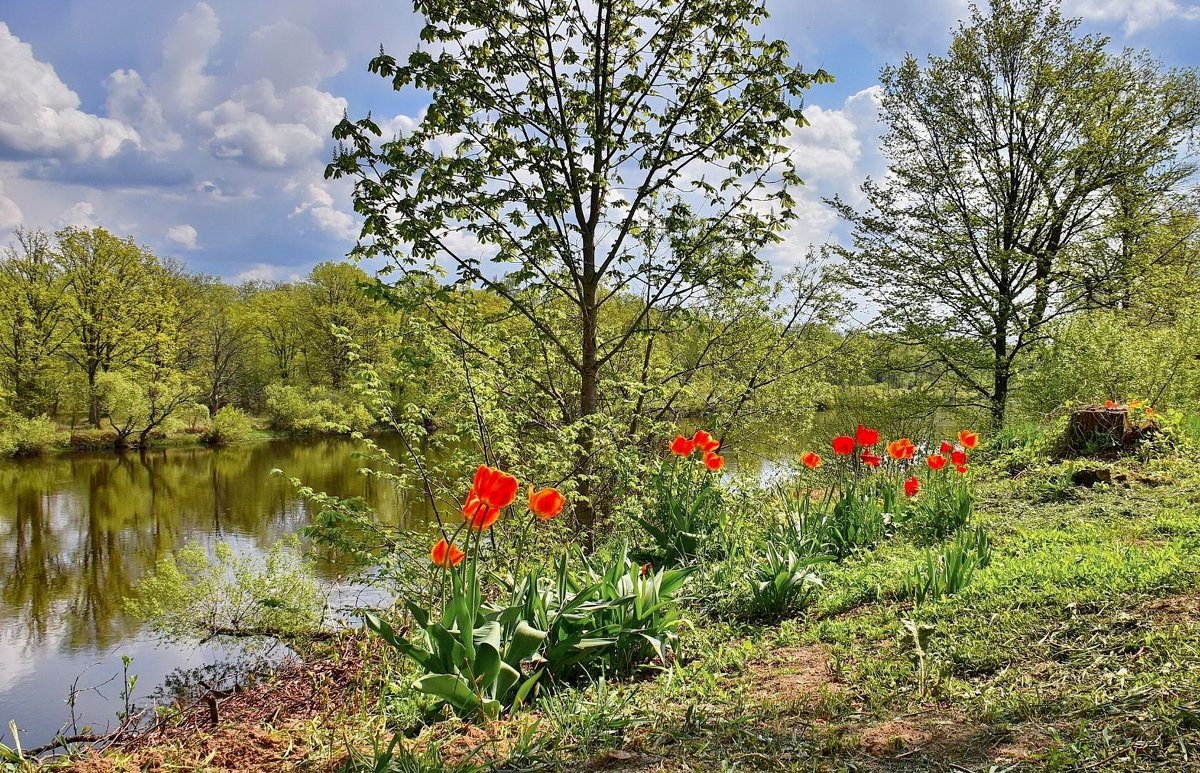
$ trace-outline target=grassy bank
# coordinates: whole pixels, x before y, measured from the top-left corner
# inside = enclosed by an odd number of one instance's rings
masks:
[[[247,706],[267,706],[188,725],[190,729],[89,761],[86,770],[134,770],[156,765],[207,770],[375,770],[374,751],[400,736],[388,770],[1200,770],[1200,480],[1186,460],[1125,470],[1145,482],[1079,488],[1069,485],[1070,466],[1054,465],[1011,478],[994,475],[983,481],[976,519],[993,537],[993,562],[962,592],[916,608],[895,596],[922,551],[898,539],[834,565],[825,574],[826,592],[805,614],[766,625],[745,625],[712,618],[698,599],[682,632],[681,657],[654,677],[622,683],[603,681],[561,691],[501,721],[482,726],[431,715],[432,704],[409,690],[413,672],[370,640],[357,640],[355,669],[323,684],[320,672],[304,671],[300,681],[318,687],[281,711],[279,697],[295,689],[295,676],[262,686]]]

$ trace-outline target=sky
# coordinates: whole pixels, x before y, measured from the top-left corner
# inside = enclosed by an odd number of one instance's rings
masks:
[[[334,146],[329,132],[345,111],[354,119],[369,112],[392,127],[418,120],[424,105],[419,92],[399,94],[365,67],[381,45],[400,59],[415,47],[420,23],[405,0],[0,0],[0,243],[9,242],[13,227],[103,226],[200,271],[234,280],[292,280],[316,263],[346,256],[358,233],[348,183],[322,179]],[[906,54],[944,53],[952,27],[969,12],[966,0],[767,0],[773,18],[760,28],[766,36],[788,41],[794,59],[808,70],[823,68],[835,76],[836,84],[816,86],[807,95],[805,113],[811,124],[790,137],[798,170],[807,183],[799,193],[800,219],[771,259],[782,267],[799,260],[808,244],[845,239],[844,226],[820,200],[836,193],[853,201],[863,178],[882,174],[877,115],[878,70]],[[1177,0],[1064,0],[1064,11],[1083,20],[1083,30],[1112,36],[1112,47],[1148,49],[1167,66],[1200,66],[1200,4]]]

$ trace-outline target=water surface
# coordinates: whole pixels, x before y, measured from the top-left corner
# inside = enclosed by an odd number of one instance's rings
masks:
[[[166,553],[193,541],[209,546],[224,540],[240,553],[265,551],[272,543],[308,523],[310,506],[297,498],[287,481],[269,475],[275,467],[317,489],[341,496],[364,496],[387,522],[398,523],[407,517],[408,505],[387,483],[357,473],[364,460],[351,457],[355,442],[344,438],[311,438],[244,443],[220,449],[195,448],[154,450],[144,454],[103,452],[0,461],[0,734],[8,744],[7,721],[17,720],[26,749],[50,740],[69,717],[67,699],[74,684],[77,688],[75,714],[98,730],[115,724],[114,712],[121,708],[121,655],[131,656],[138,682],[134,697],[145,699],[157,686],[187,670],[212,666],[226,659],[227,652],[213,645],[194,649],[158,646],[139,621],[124,613],[123,599],[133,595],[136,582]],[[345,569],[327,560],[316,567],[325,581],[336,582]]]

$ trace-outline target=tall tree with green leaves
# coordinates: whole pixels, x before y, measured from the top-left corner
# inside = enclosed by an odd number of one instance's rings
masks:
[[[823,71],[805,72],[790,62],[787,44],[755,36],[751,30],[768,15],[760,0],[605,0],[584,4],[567,0],[419,0],[415,7],[425,18],[421,46],[402,63],[383,51],[369,65],[398,91],[415,87],[428,93],[429,104],[412,130],[380,141],[383,130],[371,117],[339,123],[333,135],[343,144],[326,176],[353,180],[355,208],[366,220],[354,257],[391,259],[393,267],[409,274],[449,266],[458,280],[493,292],[530,324],[551,357],[566,364],[572,378],[553,392],[570,397],[560,424],[576,436],[577,519],[590,524],[597,419],[604,411],[610,363],[649,328],[650,318],[758,275],[760,248],[776,240],[796,214],[789,188],[798,182],[783,139],[803,121],[801,91],[831,78]],[[605,316],[604,310],[625,296],[642,299],[637,313]]]
[[[1046,337],[1049,323],[1085,307],[1123,273],[1111,253],[1088,248],[1121,206],[1121,192],[1137,191],[1139,198],[1163,196],[1191,178],[1196,168],[1184,145],[1200,126],[1200,91],[1195,70],[1164,70],[1144,53],[1107,51],[1107,38],[1078,35],[1078,22],[1062,17],[1057,3],[1040,0],[994,0],[986,13],[973,5],[970,19],[958,26],[946,56],[930,56],[924,66],[910,55],[900,65],[883,68],[881,117],[888,127],[882,146],[889,163],[887,177],[863,185],[867,205],[860,210],[834,202],[854,227],[854,248],[842,250],[852,279],[878,302],[883,322],[902,340],[921,344],[931,357],[917,367],[935,366],[967,391],[964,403],[985,408],[997,425],[1003,423],[1013,380],[1030,350]]]
[[[94,428],[100,428],[101,410],[96,380],[101,374],[134,364],[163,340],[154,319],[164,311],[155,301],[154,274],[161,271],[156,258],[129,238],[121,239],[101,228],[85,229],[69,227],[56,233],[58,259],[62,267],[68,318],[72,327],[62,355],[85,376],[88,393],[88,421]],[[171,304],[170,313],[176,313],[177,305]]]
[[[69,325],[66,316],[65,289],[61,269],[55,255],[51,238],[45,231],[17,229],[14,240],[0,257],[0,353],[13,407],[19,413],[35,415],[51,408],[50,375],[65,341]]]

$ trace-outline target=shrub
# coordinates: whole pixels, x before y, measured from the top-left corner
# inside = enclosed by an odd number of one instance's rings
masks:
[[[217,635],[243,636],[257,634],[286,639],[314,632],[321,621],[322,597],[319,585],[309,565],[299,554],[297,540],[277,541],[265,557],[238,556],[227,543],[217,543],[211,556],[201,545],[191,543],[158,561],[153,572],[139,581],[136,597],[126,600],[126,607],[134,615],[147,621],[158,634],[168,640],[204,639]]]
[[[10,456],[33,455],[43,453],[55,445],[65,443],[65,433],[59,431],[55,423],[46,416],[27,417],[12,415],[4,419],[0,431],[0,454]]]
[[[368,430],[375,423],[368,410],[360,402],[349,399],[331,390],[319,387],[303,387],[281,384],[272,384],[266,388],[266,408],[272,427],[284,431],[300,433],[316,433],[334,431],[340,426],[355,430]]]
[[[232,406],[225,406],[217,411],[208,428],[201,434],[201,440],[206,443],[214,445],[222,445],[245,440],[250,437],[254,429],[253,423],[250,417],[240,410]]]

